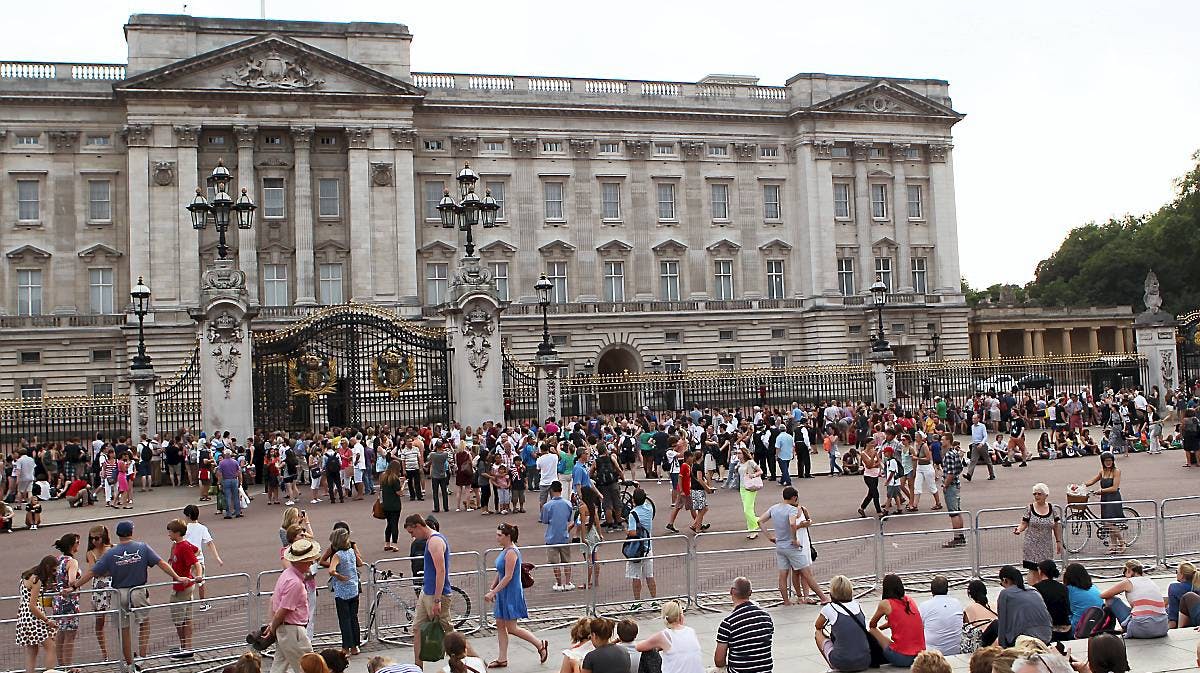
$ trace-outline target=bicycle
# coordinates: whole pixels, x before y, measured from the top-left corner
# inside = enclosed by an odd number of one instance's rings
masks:
[[[1070,554],[1079,553],[1093,536],[1093,526],[1095,530],[1094,536],[1103,546],[1108,547],[1112,528],[1119,533],[1125,547],[1132,546],[1140,536],[1141,530],[1140,514],[1131,507],[1122,505],[1122,519],[1104,519],[1096,516],[1090,508],[1090,498],[1097,493],[1089,490],[1083,494],[1067,493],[1067,512],[1064,517],[1064,526],[1070,526],[1070,538],[1063,543]]]
[[[412,626],[422,584],[422,577],[412,578],[413,602],[407,601],[400,591],[393,590],[393,585],[399,585],[404,577],[403,572],[388,570],[372,570],[377,589],[372,601],[364,633],[370,633],[383,612],[395,609],[397,616],[402,610],[404,617],[402,621],[396,618],[388,620],[405,634],[412,635]],[[472,615],[472,602],[468,594],[460,588],[451,584],[448,605],[444,604],[442,610],[450,610],[450,620],[455,630],[460,630]]]
[[[623,480],[618,483],[622,487],[618,495],[621,505],[623,514],[623,518],[628,519],[629,513],[635,506],[633,499],[633,491],[639,487],[640,482],[633,480]],[[650,504],[652,510],[657,511],[651,498],[647,494],[646,502]]]

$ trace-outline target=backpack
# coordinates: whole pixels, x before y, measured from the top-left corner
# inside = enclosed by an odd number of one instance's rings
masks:
[[[596,461],[596,474],[595,481],[598,486],[605,486],[613,484],[619,479],[612,463],[611,455],[605,453]]]
[[[1073,638],[1078,639],[1086,639],[1099,634],[1113,632],[1116,621],[1112,613],[1105,607],[1092,606],[1085,609],[1074,627]]]
[[[634,517],[635,523],[636,537],[625,542],[622,547],[622,552],[625,558],[634,562],[639,562],[649,554],[650,548],[650,540],[651,534],[649,530],[641,524],[640,517],[635,510],[629,513]]]
[[[1200,418],[1193,416],[1188,418],[1183,427],[1183,435],[1190,440],[1193,440],[1200,436]]]

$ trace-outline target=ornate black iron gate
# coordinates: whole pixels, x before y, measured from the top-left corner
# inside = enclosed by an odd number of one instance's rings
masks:
[[[382,424],[401,425],[447,422],[452,418],[451,354],[443,331],[421,328],[380,307],[358,304],[346,304],[327,308],[282,331],[254,333],[254,384],[255,424],[258,429],[299,431],[328,427],[363,427]]]
[[[1179,384],[1189,390],[1194,389],[1200,379],[1200,310],[1187,313],[1178,319],[1177,336],[1179,372]]]
[[[523,365],[505,352],[502,365],[505,421],[537,421],[539,394],[537,373],[531,366]]]
[[[186,431],[197,437],[202,429],[202,404],[201,381],[199,363],[199,347],[197,346],[188,362],[184,365],[175,377],[164,384],[155,395],[156,432],[163,438],[179,435]]]

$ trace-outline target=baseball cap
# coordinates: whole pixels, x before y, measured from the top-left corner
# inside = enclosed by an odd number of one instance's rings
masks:
[[[132,522],[127,520],[123,520],[116,525],[115,532],[118,537],[131,537],[133,534],[134,527]]]

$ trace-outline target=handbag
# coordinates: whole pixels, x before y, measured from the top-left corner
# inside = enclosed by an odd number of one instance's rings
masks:
[[[746,490],[752,492],[761,490],[764,486],[764,483],[761,475],[751,477],[746,477],[743,481],[742,487]]]
[[[372,514],[373,518],[378,519],[385,519],[386,515],[381,500],[377,498],[374,502],[372,506]]]
[[[877,668],[889,663],[884,654],[882,647],[879,643],[867,630],[864,622],[858,620],[842,603],[835,601],[830,602],[837,610],[850,619],[859,626],[866,639],[870,652],[871,663],[869,668]]]
[[[532,563],[524,562],[521,565],[521,584],[524,589],[528,589],[534,586],[535,581],[532,575],[532,571],[537,567]]]
[[[422,624],[419,635],[421,646],[420,657],[422,661],[435,662],[444,658],[444,630],[440,621],[434,620]]]
[[[989,619],[982,619],[964,623],[961,630],[960,653],[965,654],[972,654],[982,646],[983,632],[987,625],[994,621]]]

